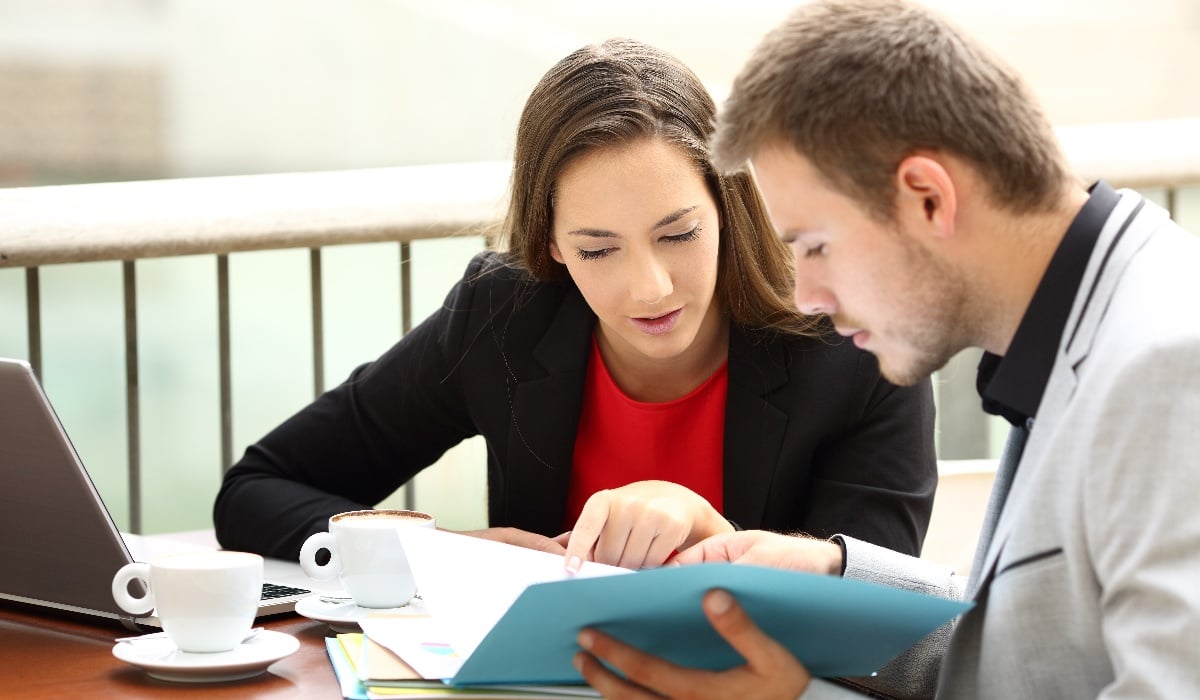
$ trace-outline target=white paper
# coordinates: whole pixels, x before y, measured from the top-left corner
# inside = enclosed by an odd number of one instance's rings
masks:
[[[445,678],[448,670],[460,666],[528,585],[569,578],[562,556],[446,531],[409,527],[400,533],[421,596],[434,619],[420,630],[425,637],[416,643],[436,643],[442,640],[453,648],[454,656],[442,654],[435,677]],[[391,649],[419,672],[425,675],[400,649],[408,648],[411,657],[413,640],[404,634],[404,621],[393,622],[385,620],[370,620],[363,630],[371,639]],[[632,573],[627,569],[585,561],[576,578]]]

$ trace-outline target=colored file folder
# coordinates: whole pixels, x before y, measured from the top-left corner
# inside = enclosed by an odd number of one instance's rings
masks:
[[[515,683],[569,684],[583,682],[570,661],[579,648],[575,637],[582,627],[593,627],[680,665],[717,670],[742,664],[743,660],[710,626],[701,608],[701,599],[707,590],[720,587],[733,593],[756,623],[798,657],[815,677],[866,676],[971,606],[966,603],[854,580],[744,565],[714,563],[643,571],[629,575],[565,580],[534,584],[526,588],[449,681],[456,686]]]

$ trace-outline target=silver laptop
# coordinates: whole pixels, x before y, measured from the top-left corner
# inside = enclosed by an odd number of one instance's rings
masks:
[[[115,619],[135,630],[140,625],[159,626],[154,615],[135,618],[117,606],[111,595],[111,582],[118,568],[135,560],[91,480],[29,364],[20,360],[0,358],[0,599]],[[303,580],[298,564],[269,560],[265,572],[271,582],[266,584],[258,616],[289,612],[312,591],[295,583]],[[158,555],[165,552],[163,543],[129,535],[135,552]]]

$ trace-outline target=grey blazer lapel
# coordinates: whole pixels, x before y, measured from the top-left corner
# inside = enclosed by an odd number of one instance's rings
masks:
[[[976,593],[990,574],[990,568],[985,568],[988,559],[986,555],[990,553],[999,519],[1010,492],[1014,478],[1028,438],[1028,429],[1024,426],[1015,426],[1011,428],[1000,458],[986,510],[975,553],[966,591],[966,599],[973,599]]]
[[[1081,291],[1084,296],[1083,303],[1077,303],[1068,323],[1070,330],[1066,335],[1063,355],[1072,368],[1076,368],[1089,352],[1109,302],[1124,271],[1137,252],[1142,248],[1159,226],[1169,221],[1170,216],[1167,211],[1149,202],[1132,190],[1120,190],[1121,199],[1102,232],[1096,248],[1104,247],[1104,256],[1092,255]]]
[[[988,510],[988,519],[982,529],[967,594],[973,598],[984,588],[1000,556],[1009,532],[1018,525],[1013,514],[1019,509],[1023,492],[1033,476],[1030,471],[1055,467],[1041,464],[1041,455],[1046,436],[1054,432],[1058,418],[1073,395],[1077,379],[1077,371],[1086,358],[1115,288],[1128,263],[1162,221],[1169,219],[1168,213],[1129,190],[1120,190],[1121,199],[1100,233],[1077,292],[1060,344],[1056,361],[1047,384],[1034,426],[1018,462],[1008,466],[1021,468],[1008,475],[1009,484],[1000,484],[1001,474],[999,468]],[[991,512],[1001,486],[1010,487],[1006,497],[1000,497],[1001,508],[995,515],[994,528],[987,528],[993,516]]]
[[[723,493],[725,517],[737,523],[756,523],[762,520],[780,449],[788,421],[787,414],[773,405],[767,396],[788,381],[786,350],[782,344],[753,338],[734,324],[730,332],[730,341],[723,455],[724,472]]]
[[[533,362],[516,359],[509,361],[509,367],[541,368],[541,375],[515,377],[511,368],[508,380],[513,384],[508,449],[509,471],[514,482],[541,485],[536,489],[505,489],[505,499],[509,514],[518,514],[528,529],[545,533],[562,532],[575,442],[581,409],[588,357],[595,317],[578,292],[573,289],[564,299],[554,319],[533,351]]]

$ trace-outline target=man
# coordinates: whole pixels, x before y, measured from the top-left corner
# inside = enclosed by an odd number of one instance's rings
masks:
[[[897,383],[917,382],[969,345],[986,350],[977,378],[985,408],[1013,423],[968,582],[946,569],[842,536],[828,542],[753,531],[718,536],[679,554],[679,563],[726,560],[825,572],[973,600],[976,605],[953,626],[937,632],[860,684],[896,696],[954,698],[1195,697],[1200,691],[1200,518],[1194,507],[1200,478],[1200,241],[1175,226],[1165,211],[1130,191],[1114,191],[1102,181],[1087,189],[1071,179],[1049,126],[1017,76],[940,19],[900,1],[830,0],[804,6],[766,38],[736,81],[717,130],[716,160],[726,169],[750,162],[780,236],[794,246],[800,309],[829,315],[842,335],[877,355],[886,377]],[[610,696],[754,697],[815,698],[854,696],[846,687],[811,677],[799,662],[759,630],[727,593],[714,590],[703,602],[711,623],[747,660],[721,674],[678,668],[589,629],[580,634],[579,668],[589,682]],[[599,657],[626,675],[626,681],[598,664]]]

